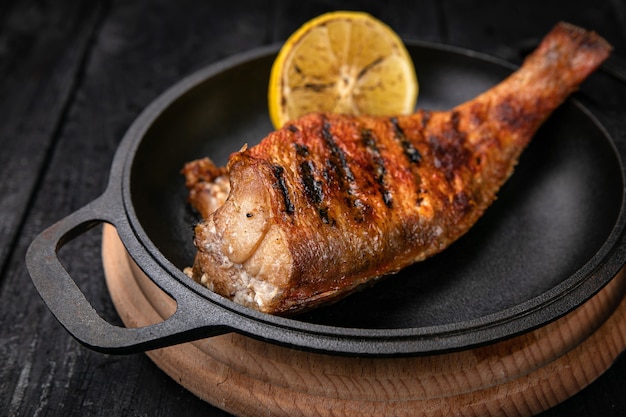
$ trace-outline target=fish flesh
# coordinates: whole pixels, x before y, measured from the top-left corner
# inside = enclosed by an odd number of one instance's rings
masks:
[[[542,123],[609,55],[611,46],[597,34],[566,23],[558,23],[524,61],[521,67],[501,82],[475,98],[446,111],[417,110],[414,114],[391,117],[314,113],[302,117],[269,134],[258,145],[232,153],[226,167],[218,167],[208,158],[190,162],[184,168],[190,201],[204,219],[194,227],[194,243],[198,250],[193,266],[185,269],[185,273],[221,296],[262,312],[286,316],[336,301],[362,287],[438,253],[465,234],[496,198],[497,192],[512,173],[520,155]]]
[[[355,116],[316,112],[286,124],[251,148],[245,147],[231,156],[226,167],[217,167],[207,158],[187,164],[184,169],[191,202],[205,219],[194,228],[194,243],[198,250],[193,266],[184,270],[190,277],[229,299],[265,313],[287,315],[337,300],[363,286],[442,251],[469,230],[496,198],[497,191],[512,173],[519,156],[546,118],[608,57],[611,47],[598,35],[566,23],[558,23],[519,69],[500,83],[479,96],[448,111],[419,110],[410,115],[391,117]]]

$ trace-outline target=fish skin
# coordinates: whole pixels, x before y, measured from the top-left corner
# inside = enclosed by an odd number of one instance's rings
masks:
[[[193,267],[185,271],[192,278],[225,297],[265,313],[289,315],[340,299],[357,289],[442,251],[468,231],[495,199],[498,191],[512,173],[520,155],[542,123],[609,55],[611,46],[596,34],[566,23],[558,23],[521,67],[502,82],[475,98],[448,111],[417,110],[414,114],[392,117],[353,116],[327,113],[309,114],[268,135],[261,143],[232,154],[225,170],[203,161],[207,174],[200,175],[195,161],[184,168],[190,189],[210,189],[217,178],[229,177],[229,197],[208,204],[202,197],[207,192],[190,196],[191,204],[202,208],[204,221],[196,226],[194,241],[198,251]]]

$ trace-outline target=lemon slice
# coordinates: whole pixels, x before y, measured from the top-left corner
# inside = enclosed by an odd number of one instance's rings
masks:
[[[291,35],[278,53],[271,70],[268,92],[268,104],[271,121],[276,128],[280,128],[288,121],[315,111],[355,114],[386,115],[408,114],[414,110],[418,93],[418,84],[412,60],[401,39],[390,27],[365,12],[337,11],[321,15],[307,22]]]

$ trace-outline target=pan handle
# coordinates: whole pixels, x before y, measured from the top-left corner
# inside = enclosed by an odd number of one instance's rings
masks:
[[[35,286],[44,302],[55,317],[68,332],[81,343],[94,350],[106,353],[124,354],[135,353],[225,333],[232,330],[223,324],[225,310],[211,303],[199,303],[196,295],[189,291],[176,293],[170,284],[170,295],[177,301],[177,311],[163,322],[140,328],[127,328],[114,325],[106,321],[98,314],[60,262],[58,252],[65,244],[97,225],[106,222],[117,228],[127,226],[124,211],[114,203],[120,199],[109,198],[110,193],[105,192],[102,196],[54,224],[37,236],[28,248],[26,255],[26,265]],[[202,305],[203,309],[198,310],[198,305]]]

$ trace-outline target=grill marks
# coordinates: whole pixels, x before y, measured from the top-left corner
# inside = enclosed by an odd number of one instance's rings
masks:
[[[294,206],[289,195],[289,190],[286,184],[284,176],[284,169],[281,165],[274,164],[271,168],[275,179],[274,186],[282,194],[285,207],[285,212],[290,215],[293,215],[295,211],[295,207]]]
[[[307,146],[295,143],[296,152],[299,162],[298,169],[299,167],[299,173],[305,194],[309,202],[316,205],[320,205],[323,200],[323,186],[322,182],[316,179],[315,176],[316,169],[312,160],[308,159],[309,154],[309,150]]]
[[[391,171],[397,167],[388,167],[383,150],[388,149],[395,149],[403,155],[406,160],[405,168],[411,173],[417,194],[416,204],[419,205],[423,195],[420,174],[422,162],[422,155],[413,142],[405,133],[397,117],[388,119],[390,129],[388,137],[379,138],[377,132],[355,121],[350,125],[336,125],[324,116],[322,122],[314,131],[288,124],[287,129],[292,136],[294,157],[292,168],[299,186],[296,190],[288,190],[289,181],[285,181],[285,169],[278,165],[272,167],[276,181],[275,188],[279,190],[283,198],[285,211],[289,215],[293,215],[297,208],[293,203],[298,201],[294,193],[301,192],[308,205],[316,209],[317,213],[324,224],[334,225],[338,216],[348,215],[355,221],[360,222],[365,221],[378,205],[376,198],[388,209],[394,209],[394,197]],[[421,122],[422,132],[430,120],[430,113],[424,113]],[[342,131],[341,139],[334,135],[334,128]],[[450,124],[454,131],[459,122],[454,120]],[[436,156],[441,149],[438,143],[434,148]],[[355,142],[345,142],[344,136],[349,139]],[[400,147],[391,146],[395,141]],[[444,165],[449,165],[451,161],[445,161]]]
[[[324,162],[324,177],[329,183],[331,182],[337,185],[337,195],[342,196],[346,205],[352,212],[354,219],[359,222],[364,221],[363,214],[369,208],[355,195],[358,187],[355,177],[348,161],[348,156],[338,143],[331,131],[331,125],[325,118],[322,125],[321,134],[322,144],[329,150],[329,156]]]
[[[324,143],[330,152],[330,157],[327,161],[327,170],[334,173],[336,179],[339,183],[341,189],[349,193],[352,186],[354,186],[355,179],[351,169],[347,162],[347,158],[345,153],[341,147],[337,144],[335,139],[330,130],[331,126],[328,121],[324,121],[322,128],[322,137]]]
[[[388,208],[392,208],[393,204],[393,200],[391,192],[388,187],[387,180],[387,171],[384,160],[382,157],[373,133],[370,129],[363,129],[361,132],[361,136],[362,142],[370,155],[376,182],[379,188],[379,191],[382,196],[383,201]]]
[[[294,168],[302,194],[310,206],[315,207],[323,224],[335,225],[336,221],[332,215],[348,214],[354,221],[363,222],[373,211],[369,198],[380,198],[386,208],[393,209],[393,198],[389,183],[389,174],[375,134],[372,130],[356,125],[342,127],[358,134],[355,143],[346,144],[335,136],[332,131],[335,126],[325,118],[319,129],[311,132],[288,126],[288,130],[293,134],[293,151],[295,155]],[[284,181],[280,179],[282,170],[274,168],[274,175],[277,180],[276,188],[280,190],[286,207],[285,212],[292,215],[295,210]],[[346,149],[346,145],[356,154],[350,155]],[[316,147],[315,152],[309,147]],[[354,172],[359,172],[358,179]]]
[[[298,166],[298,171],[303,190],[308,202],[317,208],[319,216],[325,224],[334,224],[334,220],[329,217],[328,208],[324,201],[324,195],[323,182],[317,178],[319,174],[315,164],[309,157],[310,155],[309,149],[306,145],[294,143]]]
[[[278,190],[284,203],[284,213],[291,216],[296,213],[298,201],[297,194],[301,193],[309,206],[315,208],[319,217],[324,224],[335,225],[339,216],[347,216],[357,222],[363,222],[376,210],[380,210],[384,207],[390,210],[394,208],[394,188],[391,182],[396,169],[404,170],[414,184],[417,206],[421,205],[427,190],[423,189],[421,174],[423,170],[433,168],[441,172],[449,185],[467,164],[472,152],[461,145],[465,140],[464,133],[459,130],[460,114],[452,112],[448,120],[433,129],[427,128],[431,121],[431,114],[423,111],[419,126],[407,125],[408,137],[396,116],[387,120],[389,128],[388,133],[360,123],[354,119],[349,124],[337,125],[322,115],[322,123],[313,130],[288,124],[292,145],[291,162],[276,162],[271,168],[275,180],[274,188]],[[405,162],[400,167],[388,166],[383,151],[397,153]],[[455,208],[465,208],[471,197],[459,194],[454,201]],[[432,160],[423,168],[423,157],[416,145],[416,141],[422,145]],[[341,137],[335,136],[332,130],[341,131]],[[287,170],[295,176],[287,177]],[[291,191],[292,184],[299,184]]]
[[[399,120],[395,117],[391,117],[390,120],[394,130],[394,135],[395,139],[399,141],[403,149],[405,155],[411,163],[418,164],[422,159],[421,154],[407,138],[399,124]]]
[[[421,186],[421,178],[418,169],[422,160],[422,155],[412,142],[408,139],[399,123],[399,120],[395,117],[389,118],[393,131],[395,140],[400,143],[404,154],[409,163],[409,167],[410,171],[413,176],[413,183],[417,186],[416,191],[417,197],[415,202],[418,206],[422,204],[425,191]],[[423,112],[421,122],[421,130],[424,131],[430,119],[430,112]]]

